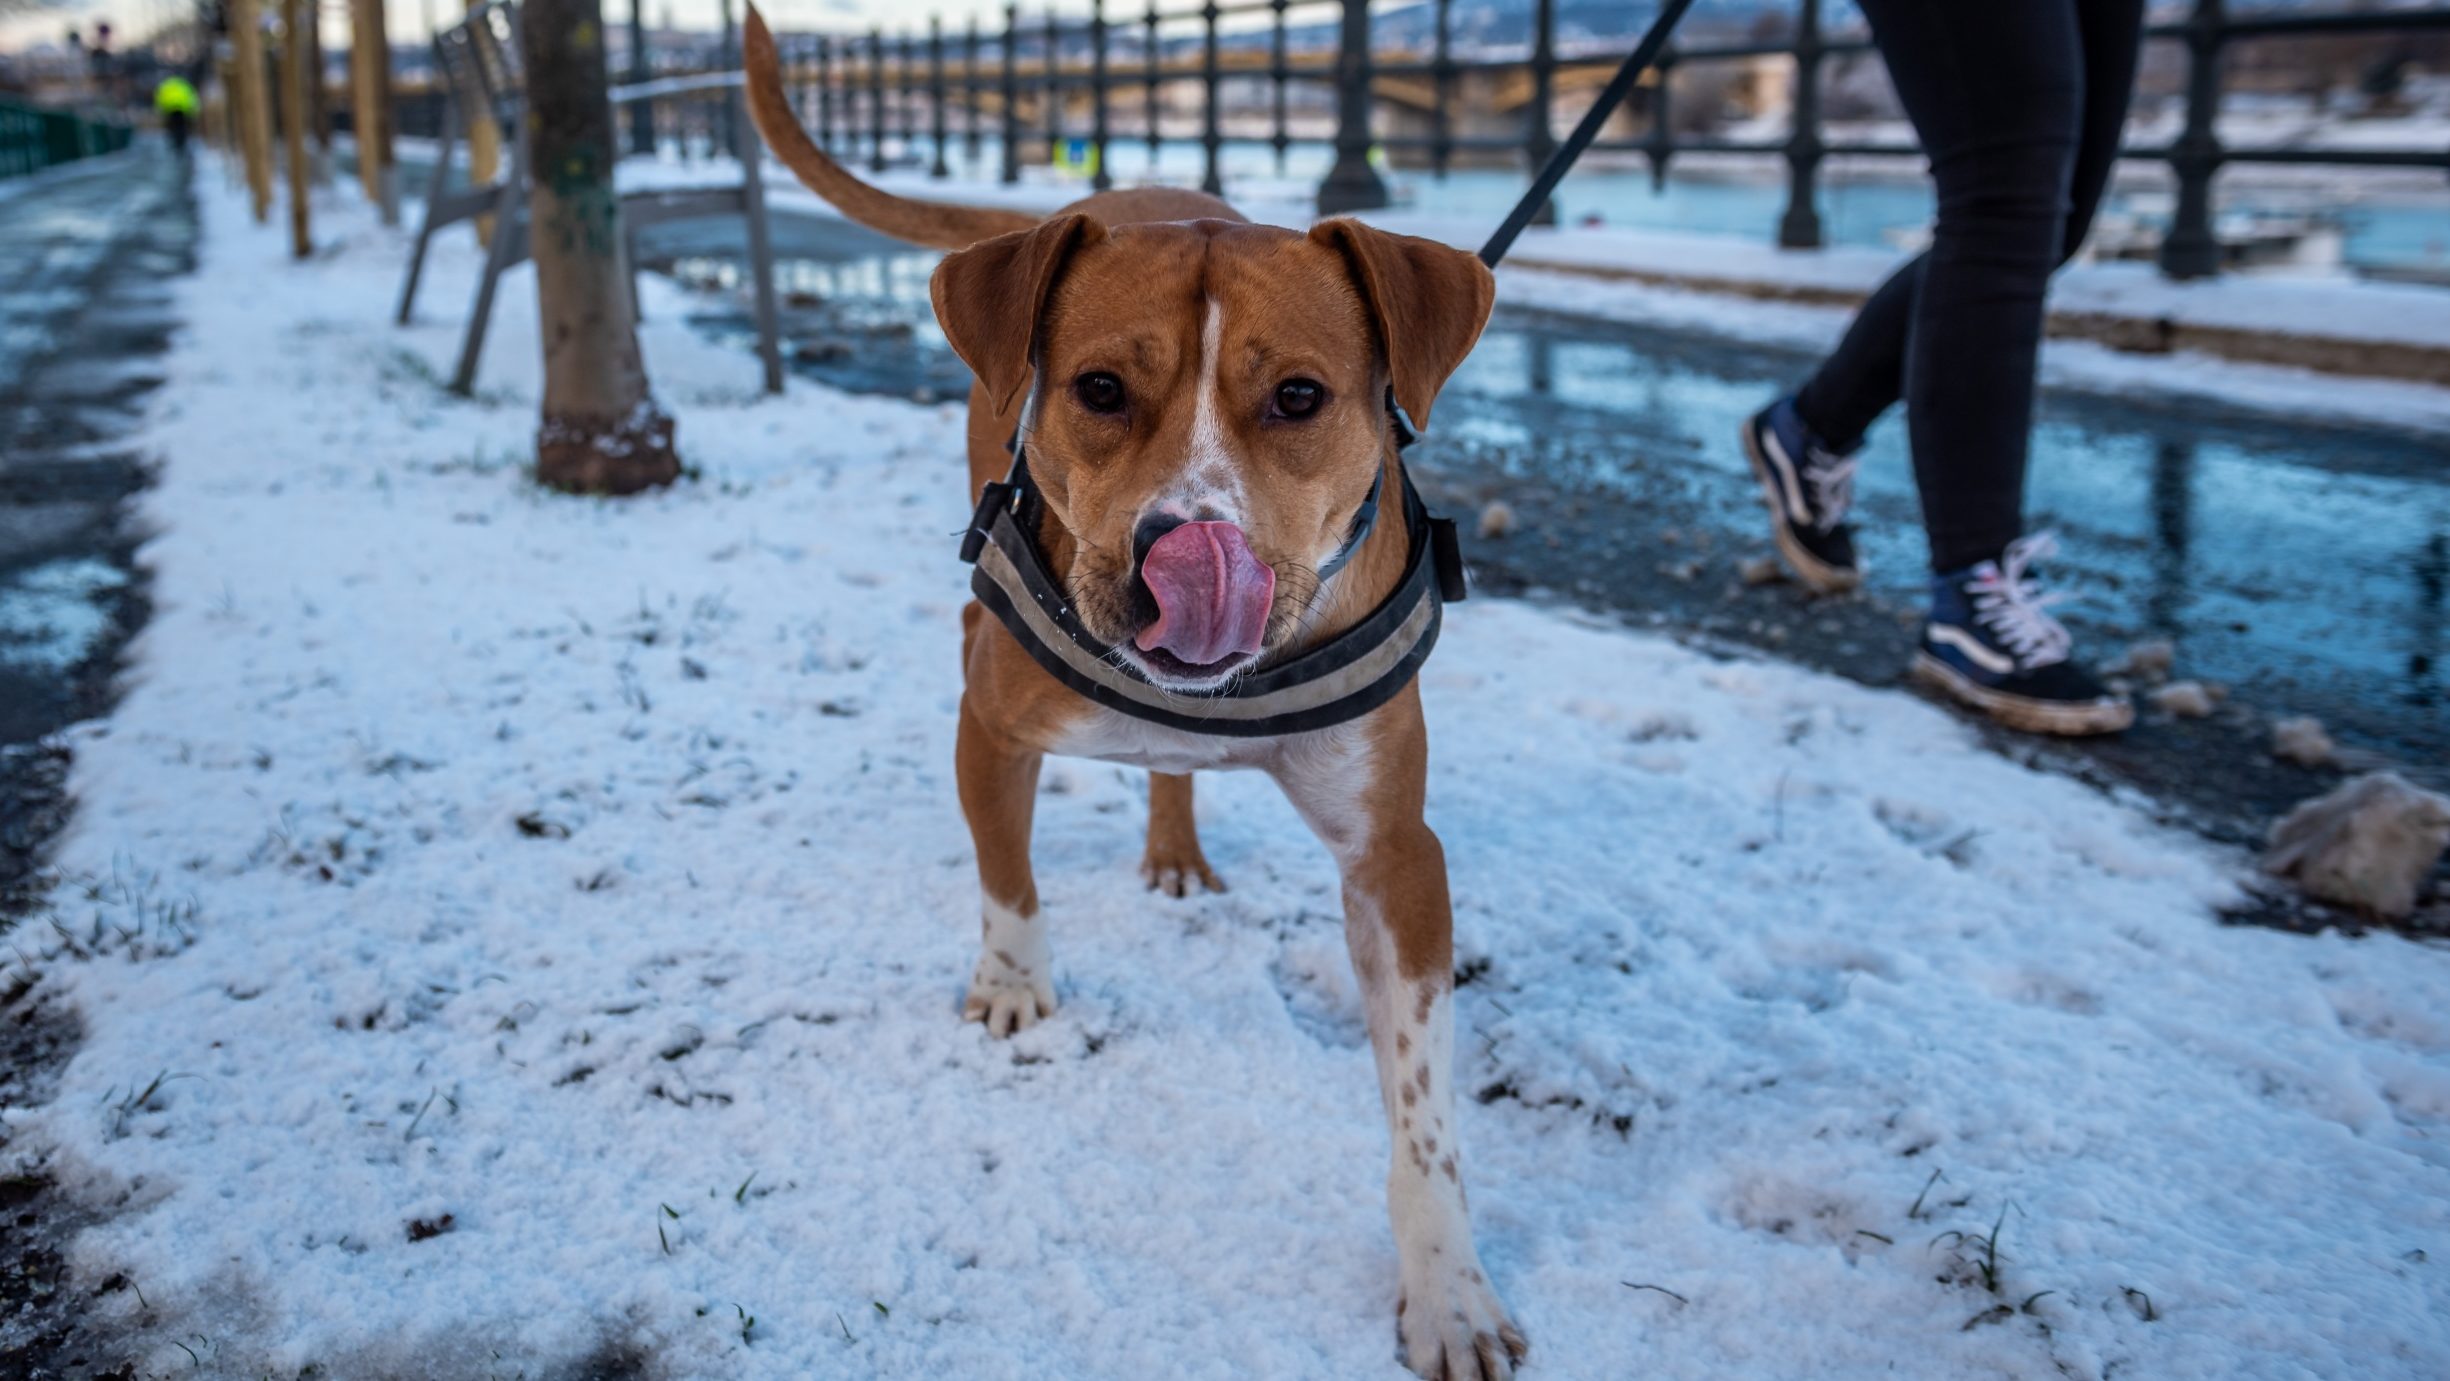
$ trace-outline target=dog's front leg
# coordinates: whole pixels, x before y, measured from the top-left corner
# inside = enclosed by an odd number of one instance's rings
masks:
[[[979,718],[966,692],[958,720],[956,760],[959,797],[973,837],[982,892],[982,948],[964,1006],[965,1019],[983,1022],[998,1038],[1026,1028],[1055,1011],[1049,944],[1029,858],[1033,809],[1043,754],[1018,743]]]
[[[1336,857],[1342,871],[1348,945],[1360,985],[1393,1144],[1387,1192],[1402,1279],[1396,1319],[1405,1362],[1420,1375],[1457,1381],[1502,1381],[1529,1350],[1481,1268],[1469,1223],[1453,1094],[1451,914],[1442,848],[1422,818],[1426,740],[1416,698],[1409,692],[1361,727],[1306,752],[1290,754],[1277,774],[1288,795]]]

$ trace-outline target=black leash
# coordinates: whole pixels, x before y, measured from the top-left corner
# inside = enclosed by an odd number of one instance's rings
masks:
[[[1483,263],[1493,269],[1589,145],[1593,142],[1606,119],[1631,92],[1643,72],[1653,64],[1693,0],[1664,0],[1658,17],[1566,141],[1553,152],[1532,183],[1531,188],[1478,253]]]

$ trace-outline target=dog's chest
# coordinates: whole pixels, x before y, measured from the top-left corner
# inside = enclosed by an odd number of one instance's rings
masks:
[[[1275,738],[1240,738],[1192,733],[1132,718],[1102,707],[1092,707],[1087,713],[1061,726],[1044,746],[1053,754],[1113,762],[1169,774],[1185,774],[1197,771],[1260,767],[1275,758],[1282,740]]]

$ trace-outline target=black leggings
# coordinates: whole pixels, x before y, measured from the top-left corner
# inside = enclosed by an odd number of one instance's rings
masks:
[[[1906,401],[1910,445],[1935,571],[1953,571],[1995,556],[2022,533],[2022,501],[2047,279],[2082,243],[2105,189],[2122,133],[2140,46],[2143,0],[1858,0],[1929,160],[1938,200],[1931,247],[1892,275],[1863,306],[1842,342],[1799,393],[1797,405],[1805,423],[1835,448],[1848,449],[1901,395]]]

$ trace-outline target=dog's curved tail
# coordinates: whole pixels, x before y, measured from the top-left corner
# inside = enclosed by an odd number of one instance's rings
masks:
[[[820,148],[809,136],[794,113],[783,87],[776,44],[756,5],[749,5],[742,37],[748,108],[767,146],[810,189],[855,222],[904,241],[931,248],[957,250],[998,235],[1031,228],[1042,218],[1024,211],[936,203],[895,195],[865,183]]]

